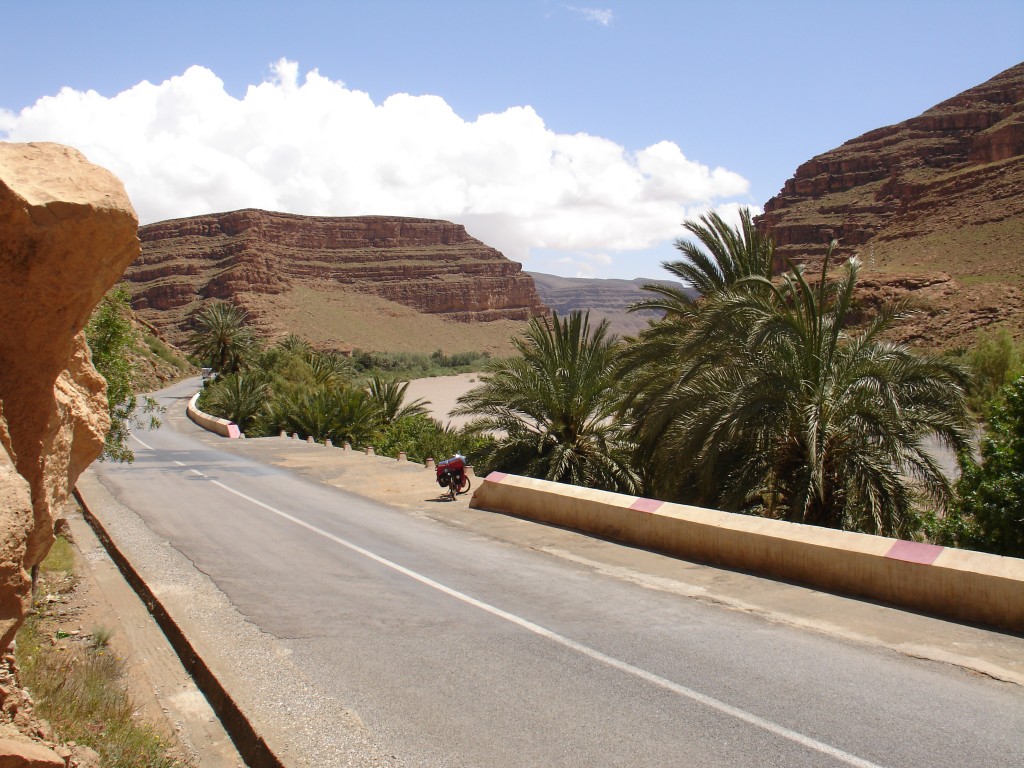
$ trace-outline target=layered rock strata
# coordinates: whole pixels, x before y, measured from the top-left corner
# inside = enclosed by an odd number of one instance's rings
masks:
[[[311,217],[249,209],[160,222],[141,227],[142,256],[127,272],[136,312],[178,344],[184,340],[192,313],[210,299],[230,300],[249,310],[265,333],[281,332],[272,318],[261,316],[261,303],[251,297],[287,293],[301,283],[323,291],[338,290],[370,294],[422,311],[460,321],[523,320],[546,311],[535,290],[532,279],[521,271],[521,266],[468,234],[463,226],[440,220],[379,216],[345,217]]]
[[[95,306],[139,252],[136,216],[120,181],[106,170],[92,164],[74,149],[50,143],[0,144],[0,439],[0,512],[4,536],[0,543],[0,650],[8,646],[30,603],[29,569],[43,559],[53,541],[53,522],[80,473],[101,453],[109,422],[104,381],[92,366],[83,330]]]
[[[768,201],[757,225],[774,236],[780,270],[786,257],[798,262],[818,262],[832,239],[837,240],[839,258],[858,255],[867,270],[904,287],[942,273],[955,289],[948,294],[947,314],[957,328],[937,332],[961,343],[986,322],[963,321],[963,311],[975,304],[971,296],[980,288],[985,302],[1006,306],[998,320],[1008,322],[1019,335],[1024,325],[1024,313],[1018,297],[1001,290],[1024,287],[1024,272],[1020,244],[1024,231],[1024,67],[1023,63],[904,122],[869,132],[802,164],[777,196]]]
[[[889,240],[913,238],[937,222],[973,226],[1024,214],[1024,190],[1020,189],[1024,148],[1024,63],[907,121],[869,132],[802,164],[777,196],[768,201],[758,224],[773,233],[779,255],[799,258],[822,253],[831,239],[839,240],[839,253],[862,252],[869,241],[879,245]]]

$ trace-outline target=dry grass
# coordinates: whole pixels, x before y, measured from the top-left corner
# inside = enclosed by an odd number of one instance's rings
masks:
[[[54,632],[45,605],[39,605],[19,631],[16,647],[20,681],[32,694],[37,715],[48,720],[62,742],[74,741],[97,750],[106,768],[185,768],[190,764],[170,754],[171,741],[150,725],[135,720],[133,703],[125,688],[124,664],[100,639],[110,640],[110,631],[101,627],[93,631],[91,645],[71,647],[56,643],[66,633]],[[40,582],[46,595],[66,593],[74,589],[74,549],[66,539],[58,537],[48,557],[40,566]]]
[[[515,352],[509,339],[525,330],[527,322],[504,320],[482,323],[463,323],[420,312],[412,308],[376,296],[341,290],[333,285],[331,292],[296,283],[291,291],[276,295],[252,297],[253,304],[258,302],[265,315],[276,318],[283,328],[309,340],[315,347],[345,350],[361,349],[378,351],[431,353],[439,349],[449,355],[459,352],[488,352],[493,357],[505,357]]]

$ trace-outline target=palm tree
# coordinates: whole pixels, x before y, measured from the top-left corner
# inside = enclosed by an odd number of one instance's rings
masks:
[[[304,358],[310,367],[316,385],[329,385],[343,383],[349,379],[354,373],[354,368],[350,359],[336,352],[324,352],[309,350],[304,354]]]
[[[958,366],[938,356],[917,354],[879,338],[886,328],[910,313],[906,304],[886,307],[865,329],[848,329],[859,265],[856,258],[848,262],[838,280],[830,277],[831,248],[815,285],[793,264],[777,285],[762,275],[740,280],[741,290],[723,289],[705,298],[687,322],[667,333],[643,335],[627,360],[633,367],[625,406],[635,418],[634,435],[656,496],[738,511],[755,511],[793,521],[892,535],[906,534],[912,524],[915,499],[921,494],[942,507],[952,499],[950,483],[924,446],[929,435],[957,452],[967,446],[966,374]]]
[[[244,311],[227,302],[216,302],[205,307],[196,315],[194,321],[196,328],[187,342],[203,363],[211,365],[222,375],[237,372],[256,347],[256,341],[251,329],[246,326],[246,315]]]
[[[344,387],[333,390],[332,410],[333,422],[330,436],[335,443],[346,441],[353,445],[369,445],[381,427],[382,421],[379,407],[364,390],[354,387]]]
[[[702,216],[699,222],[691,220],[685,221],[683,227],[696,237],[696,241],[680,238],[676,240],[675,247],[685,256],[683,260],[662,263],[662,267],[699,294],[696,298],[682,289],[663,283],[650,283],[642,286],[652,297],[635,303],[630,310],[661,310],[670,318],[690,314],[699,298],[737,288],[744,279],[755,276],[771,279],[774,266],[774,242],[769,236],[756,231],[749,208],[739,210],[740,225],[732,228],[717,212],[710,212]],[[746,283],[746,289],[755,289],[754,285]]]
[[[564,318],[532,318],[524,337],[513,340],[520,356],[490,363],[480,385],[461,397],[453,414],[478,416],[466,428],[466,434],[497,436],[493,455],[486,458],[497,468],[560,482],[614,490],[635,491],[639,481],[628,460],[628,451],[615,415],[616,372],[613,365],[618,343],[608,332],[608,321],[602,321],[592,332],[588,316],[575,312]]]
[[[277,347],[286,352],[304,356],[312,352],[312,348],[309,342],[296,334],[290,333],[277,341]]]
[[[403,403],[410,382],[386,381],[375,375],[369,383],[367,390],[370,397],[378,405],[384,424],[391,424],[401,419],[412,416],[426,414],[429,401],[419,398],[407,404]]]
[[[329,439],[338,444],[347,440],[351,445],[369,444],[381,424],[380,414],[376,405],[364,391],[353,387],[343,386],[339,387],[323,387],[310,391],[283,396],[275,404],[270,419],[274,429],[281,429],[320,441]]]
[[[249,433],[256,425],[260,417],[264,412],[268,402],[270,392],[268,383],[262,374],[236,373],[219,379],[207,392],[205,405],[212,414],[232,421],[237,424],[242,432]]]

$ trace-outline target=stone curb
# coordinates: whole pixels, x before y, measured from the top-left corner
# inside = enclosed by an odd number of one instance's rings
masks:
[[[245,436],[235,423],[225,419],[215,417],[198,409],[196,404],[201,392],[197,392],[190,400],[186,409],[187,416],[199,426],[209,431],[228,438],[240,438]]]
[[[81,491],[76,487],[73,494],[81,507],[83,516],[123,576],[142,601],[167,638],[182,664],[212,707],[248,768],[285,768],[237,704],[190,642],[185,633],[138,573],[91,510]]]
[[[958,549],[725,512],[492,472],[478,487],[470,503],[471,508],[501,512],[588,533],[677,556],[795,582],[851,596],[878,600],[938,616],[1020,632],[1024,631],[1024,560]]]

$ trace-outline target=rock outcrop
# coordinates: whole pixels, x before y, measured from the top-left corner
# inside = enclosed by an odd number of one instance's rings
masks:
[[[312,217],[248,209],[154,223],[141,228],[142,256],[125,274],[132,290],[134,310],[178,344],[188,333],[190,316],[208,299],[230,300],[248,311],[265,336],[291,331],[270,314],[260,297],[291,293],[299,285],[322,292],[343,291],[374,295],[421,312],[464,322],[523,320],[546,311],[535,291],[533,281],[501,253],[467,234],[464,226],[437,220],[380,216],[342,217]]]
[[[138,253],[137,218],[120,181],[70,148],[50,143],[0,144],[0,374],[0,491],[3,537],[0,547],[0,649],[7,648],[30,603],[29,569],[43,559],[53,541],[54,512],[61,509],[79,474],[100,454],[109,424],[104,381],[92,366],[83,331],[94,307]]]
[[[1017,294],[1024,285],[1021,244],[1024,233],[1024,67],[1023,63],[902,123],[871,131],[801,165],[777,196],[768,201],[757,225],[775,237],[780,269],[784,258],[813,263],[823,255],[830,241],[836,239],[840,258],[857,254],[872,277],[897,288],[929,283],[929,277],[944,273],[949,286],[942,315],[927,335],[941,344],[969,343],[977,329],[995,322],[1008,324],[1019,336],[1024,330],[1024,309]],[[995,318],[966,316],[978,304],[976,293],[985,294],[981,301],[1002,308]]]

